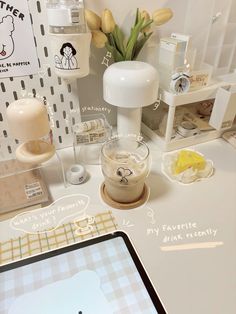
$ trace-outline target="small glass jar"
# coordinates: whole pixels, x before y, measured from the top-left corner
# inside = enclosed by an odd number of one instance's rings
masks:
[[[101,159],[102,165],[102,171],[105,178],[105,185],[106,191],[110,198],[115,201],[121,203],[126,203],[124,204],[135,202],[140,198],[143,192],[145,181],[150,169],[150,160],[149,156],[150,154],[148,146],[144,142],[140,141],[133,137],[120,137],[112,139],[104,143],[102,147]]]

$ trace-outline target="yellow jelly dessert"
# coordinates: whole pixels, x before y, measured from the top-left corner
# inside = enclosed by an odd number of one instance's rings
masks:
[[[187,150],[181,150],[178,154],[177,160],[174,162],[172,170],[174,174],[178,174],[183,172],[189,168],[191,168],[194,170],[202,170],[205,168],[206,164],[204,157],[197,153],[193,151]]]

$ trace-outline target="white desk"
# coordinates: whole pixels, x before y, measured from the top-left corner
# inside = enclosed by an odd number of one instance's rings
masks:
[[[170,182],[161,172],[161,151],[153,143],[149,143],[152,154],[152,170],[147,181],[150,188],[150,197],[148,203],[139,208],[127,211],[112,209],[102,201],[99,192],[100,185],[104,180],[99,166],[88,166],[87,169],[90,174],[90,178],[85,184],[78,186],[70,186],[66,190],[62,184],[58,184],[55,174],[47,173],[50,190],[53,199],[76,193],[86,194],[90,196],[90,204],[87,213],[95,213],[111,209],[120,227],[129,234],[161,298],[170,314],[236,314],[236,150],[222,139],[212,141],[193,147],[213,161],[215,168],[214,177],[186,186]],[[168,252],[160,250],[162,246],[178,245],[185,243],[199,243],[216,242],[220,245],[214,248],[173,251]],[[9,228],[9,221],[0,222],[0,242],[19,234]],[[70,164],[67,151],[64,158]]]

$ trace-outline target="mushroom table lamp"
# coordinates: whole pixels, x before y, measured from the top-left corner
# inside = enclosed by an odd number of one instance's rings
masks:
[[[55,149],[53,145],[41,139],[48,135],[50,131],[47,109],[43,103],[37,99],[26,98],[14,101],[8,106],[7,111],[7,119],[10,130],[13,136],[24,143],[18,146],[16,150],[16,157],[19,161],[23,162],[36,164],[44,162],[51,158],[55,154]]]
[[[110,104],[118,107],[117,114],[117,131],[118,135],[139,135],[141,127],[141,119],[142,107],[150,105],[156,101],[158,96],[159,80],[158,73],[156,69],[148,63],[137,61],[123,61],[115,63],[108,67],[104,73],[103,80],[103,96],[105,101]]]

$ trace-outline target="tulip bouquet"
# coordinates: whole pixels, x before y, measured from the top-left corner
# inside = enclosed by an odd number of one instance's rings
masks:
[[[138,56],[143,47],[152,34],[151,27],[152,24],[159,26],[169,21],[173,17],[173,12],[168,8],[162,8],[154,11],[151,18],[148,12],[144,10],[143,11],[137,10],[134,24],[130,32],[128,39],[126,39],[124,34],[113,18],[112,12],[108,9],[103,10],[101,17],[91,10],[85,10],[85,17],[92,34],[92,43],[98,48],[106,47],[111,53],[115,62],[130,60],[135,60]]]

